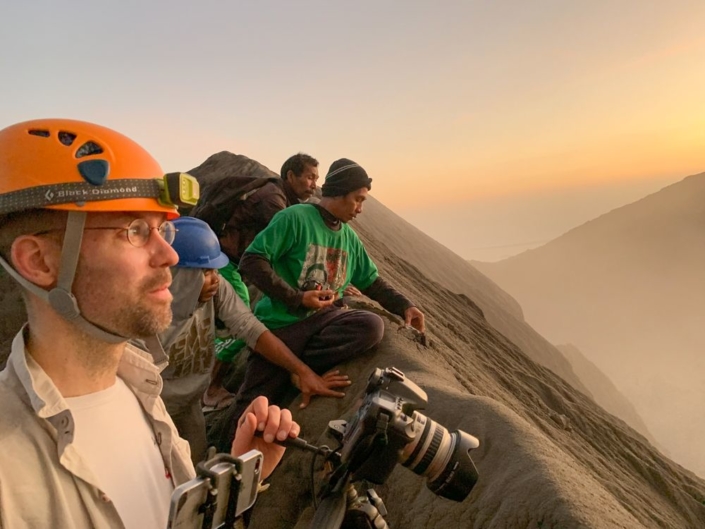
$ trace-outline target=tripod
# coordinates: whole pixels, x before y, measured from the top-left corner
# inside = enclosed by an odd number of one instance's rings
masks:
[[[384,518],[388,514],[385,505],[374,489],[368,488],[363,497],[358,493],[348,474],[339,490],[333,490],[325,497],[319,506],[310,525],[310,529],[390,529]]]
[[[322,494],[322,501],[316,510],[310,526],[311,529],[390,529],[384,518],[388,513],[382,500],[373,488],[367,488],[363,494],[358,493],[354,483],[351,469],[346,465],[340,465],[340,453],[325,446],[314,446],[301,439],[288,439],[286,445],[312,452],[316,455],[323,455],[326,461],[334,463],[335,468],[329,477]],[[312,487],[315,460],[315,456],[312,465]]]

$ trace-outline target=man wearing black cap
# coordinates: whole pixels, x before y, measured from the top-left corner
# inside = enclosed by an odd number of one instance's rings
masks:
[[[303,394],[301,407],[305,407],[313,395],[343,397],[343,393],[334,390],[350,385],[348,377],[328,370],[353,356],[368,351],[377,345],[383,337],[384,325],[380,317],[365,310],[347,310],[334,303],[351,284],[420,331],[424,332],[424,315],[410,301],[381,278],[358,236],[347,223],[361,213],[372,181],[362,167],[348,159],[339,159],[331,165],[322,188],[322,198],[319,204],[301,204],[290,207],[278,213],[247,249],[240,262],[240,272],[265,294],[254,310],[255,314],[294,354],[287,355],[250,354],[244,380],[235,402],[222,419],[234,425],[241,412],[257,395],[265,395],[275,404],[280,404],[293,380]],[[224,428],[230,432],[219,440],[226,447],[234,434],[234,427]]]

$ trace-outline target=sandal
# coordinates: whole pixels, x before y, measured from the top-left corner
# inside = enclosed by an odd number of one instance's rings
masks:
[[[235,400],[235,395],[222,388],[222,392],[218,394],[218,398],[211,398],[205,392],[202,398],[202,411],[205,413],[209,413],[215,411],[220,411],[229,407]]]

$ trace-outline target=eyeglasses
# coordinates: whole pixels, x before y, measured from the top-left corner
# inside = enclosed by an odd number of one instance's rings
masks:
[[[135,219],[126,227],[85,227],[84,230],[113,230],[126,231],[128,242],[136,247],[142,247],[146,245],[151,235],[152,230],[156,230],[163,239],[170,245],[172,244],[178,231],[174,224],[170,221],[164,221],[159,227],[152,227],[143,219]],[[58,229],[51,229],[34,233],[34,235],[42,235],[54,231],[62,231]]]
[[[177,229],[171,221],[165,221],[157,227],[151,227],[144,219],[134,219],[126,228],[106,227],[87,227],[83,229],[111,229],[115,230],[126,231],[128,242],[136,247],[141,247],[146,245],[149,240],[152,230],[156,230],[163,239],[170,245],[173,243],[176,235]]]

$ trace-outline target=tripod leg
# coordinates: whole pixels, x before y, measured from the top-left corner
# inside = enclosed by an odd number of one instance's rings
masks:
[[[340,529],[389,529],[388,525],[377,509],[372,505],[366,501],[348,509],[345,514],[345,518]]]
[[[309,529],[339,529],[341,526],[345,517],[347,504],[345,492],[340,491],[336,491],[324,498],[316,511]]]

